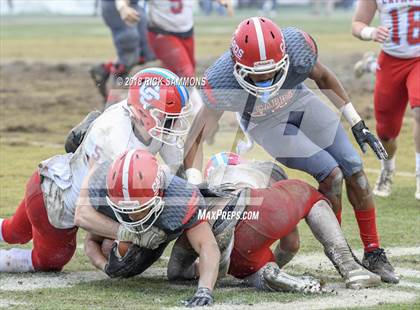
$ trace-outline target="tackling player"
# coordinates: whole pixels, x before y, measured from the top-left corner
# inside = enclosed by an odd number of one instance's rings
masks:
[[[97,166],[90,176],[85,203],[85,207],[94,208],[117,223],[119,222],[130,231],[141,235],[156,227],[161,231],[165,232],[163,238],[158,233],[147,248],[131,244],[126,253],[122,256],[117,243],[114,243],[107,259],[102,251],[103,237],[90,233],[86,236],[85,245],[85,250],[92,263],[111,277],[128,277],[140,274],[154,263],[162,254],[169,242],[180,236],[183,232],[200,258],[200,277],[196,294],[186,304],[190,306],[198,306],[209,305],[213,303],[213,289],[217,277],[220,254],[214,237],[208,222],[198,219],[199,210],[205,210],[205,203],[198,189],[188,183],[184,180],[171,174],[159,165],[155,157],[148,152],[137,149],[133,149],[121,155],[111,164],[107,163]]]
[[[205,104],[198,113],[189,135],[184,163],[189,181],[194,184],[201,183],[202,141],[217,123],[224,111],[234,111],[240,113],[241,127],[275,159],[288,167],[305,171],[313,176],[319,183],[319,189],[331,202],[340,223],[341,216],[341,196],[343,178],[346,184],[349,200],[353,206],[365,252],[363,260],[370,270],[381,275],[382,279],[387,282],[399,282],[380,245],[376,225],[375,207],[368,180],[364,172],[361,159],[349,140],[336,115],[302,83],[308,78],[312,79],[326,95],[341,111],[352,127],[353,134],[364,153],[368,143],[379,159],[385,159],[387,155],[381,144],[369,130],[354,108],[341,83],[331,71],[317,59],[318,50],[314,40],[306,33],[298,29],[290,27],[281,29],[269,19],[261,17],[253,17],[242,21],[234,33],[230,50],[221,56],[205,73],[207,84],[202,91]]]
[[[416,0],[409,1],[395,0],[374,0],[370,1],[359,1],[352,25],[353,35],[362,40],[372,40],[382,44],[382,49],[377,64],[372,56],[366,55],[364,62],[366,67],[377,68],[374,101],[376,128],[378,135],[389,155],[388,159],[383,159],[381,173],[376,183],[373,193],[378,196],[387,197],[391,194],[393,177],[395,170],[395,156],[397,148],[397,138],[401,129],[403,119],[407,104],[409,101],[414,118],[414,139],[416,154],[416,166],[417,186],[415,198],[420,200],[420,1]],[[377,10],[380,16],[381,24],[378,28],[370,26]]]
[[[134,148],[146,149],[153,154],[159,153],[163,160],[175,170],[182,161],[183,153],[178,142],[187,134],[189,127],[188,117],[190,109],[187,89],[183,86],[176,84],[177,76],[165,69],[151,68],[142,71],[133,77],[128,99],[110,107],[96,119],[89,129],[80,146],[75,152],[53,157],[42,162],[27,184],[24,198],[12,217],[0,221],[0,240],[9,244],[25,244],[33,239],[33,249],[22,249],[0,250],[0,271],[18,272],[37,271],[59,271],[71,259],[76,248],[76,239],[77,227],[81,227],[100,235],[111,238],[139,243],[146,242],[140,236],[127,230],[122,226],[97,212],[92,208],[81,205],[76,208],[82,185],[88,182],[90,173],[96,165],[112,160],[125,151]],[[155,84],[150,81],[161,81]]]
[[[304,218],[315,236],[324,247],[324,251],[344,279],[347,287],[357,289],[379,285],[381,281],[379,276],[365,269],[354,260],[336,218],[324,196],[307,183],[297,180],[287,180],[281,168],[270,162],[247,162],[240,159],[236,154],[221,153],[212,157],[207,166],[205,173],[209,187],[221,189],[225,194],[220,197],[212,197],[205,199],[208,206],[205,215],[210,217],[209,222],[216,237],[222,256],[220,265],[219,276],[227,272],[232,275],[259,289],[274,291],[316,292],[320,290],[319,282],[309,279],[290,276],[280,270],[293,256],[297,252],[299,245],[298,234],[294,251],[284,251],[283,244],[292,235],[296,235],[298,222]],[[177,240],[173,248],[168,266],[168,277],[173,280],[195,278],[193,264],[197,256],[184,236]],[[236,215],[252,214],[258,214],[258,217],[247,217],[239,219]],[[280,239],[273,253],[269,247]],[[225,195],[230,191],[233,195]],[[235,216],[227,214],[235,212]],[[201,271],[201,260],[199,266]]]

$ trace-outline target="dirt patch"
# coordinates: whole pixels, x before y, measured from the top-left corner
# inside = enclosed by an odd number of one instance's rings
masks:
[[[82,282],[89,282],[107,279],[108,278],[103,272],[89,271],[82,271],[80,272],[74,272],[68,273],[64,272],[60,273],[33,273],[14,275],[9,276],[3,275],[0,279],[0,291],[27,291],[46,288],[58,288],[69,287]]]

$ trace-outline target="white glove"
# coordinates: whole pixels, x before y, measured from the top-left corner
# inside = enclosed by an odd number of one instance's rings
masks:
[[[145,232],[140,233],[136,233],[129,230],[123,225],[120,225],[118,230],[117,237],[119,241],[131,242],[138,245],[138,246],[150,249],[155,249],[161,244],[166,241],[167,236],[165,232],[157,227],[153,226]]]
[[[195,168],[189,168],[185,171],[187,178],[188,182],[194,185],[197,185],[202,183],[203,181],[203,179],[201,171]]]

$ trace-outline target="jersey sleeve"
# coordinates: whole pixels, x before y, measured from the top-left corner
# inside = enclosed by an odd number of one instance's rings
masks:
[[[296,28],[292,27],[287,27],[282,30],[286,41],[286,50],[289,57],[290,64],[289,67],[289,75],[296,85],[297,84],[302,82],[308,77],[311,72],[317,61],[318,55],[318,49],[315,40],[306,32]]]
[[[209,109],[219,111],[240,111],[243,104],[247,98],[247,93],[243,91],[237,82],[233,74],[234,63],[231,57],[230,51],[227,51],[214,63],[208,68],[204,74],[205,83],[199,90],[199,91],[204,103]]]

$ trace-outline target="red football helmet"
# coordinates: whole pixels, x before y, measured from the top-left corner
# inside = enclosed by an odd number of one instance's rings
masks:
[[[241,87],[251,94],[258,97],[262,97],[267,95],[272,96],[281,88],[286,78],[289,67],[289,58],[286,52],[285,41],[281,29],[273,22],[270,19],[262,17],[252,17],[241,22],[234,33],[231,45],[231,51],[233,59],[235,63],[233,74]],[[271,82],[269,86],[258,86],[249,79],[249,74],[267,74],[276,72],[276,74]]]
[[[148,230],[157,219],[163,210],[164,206],[163,196],[164,178],[164,174],[160,168],[156,158],[150,153],[144,150],[132,149],[119,156],[113,163],[108,172],[107,181],[107,187],[108,195],[106,198],[108,205],[111,207],[119,222],[132,232],[143,232]],[[138,220],[132,218],[138,216],[140,212],[149,211],[144,217]]]
[[[190,126],[188,118],[192,110],[187,88],[181,84],[178,76],[168,70],[160,68],[148,68],[137,73],[130,81],[130,87],[127,101],[131,108],[132,112],[141,122],[150,135],[154,138],[166,144],[173,145],[179,144],[179,138],[185,137],[188,133]]]

